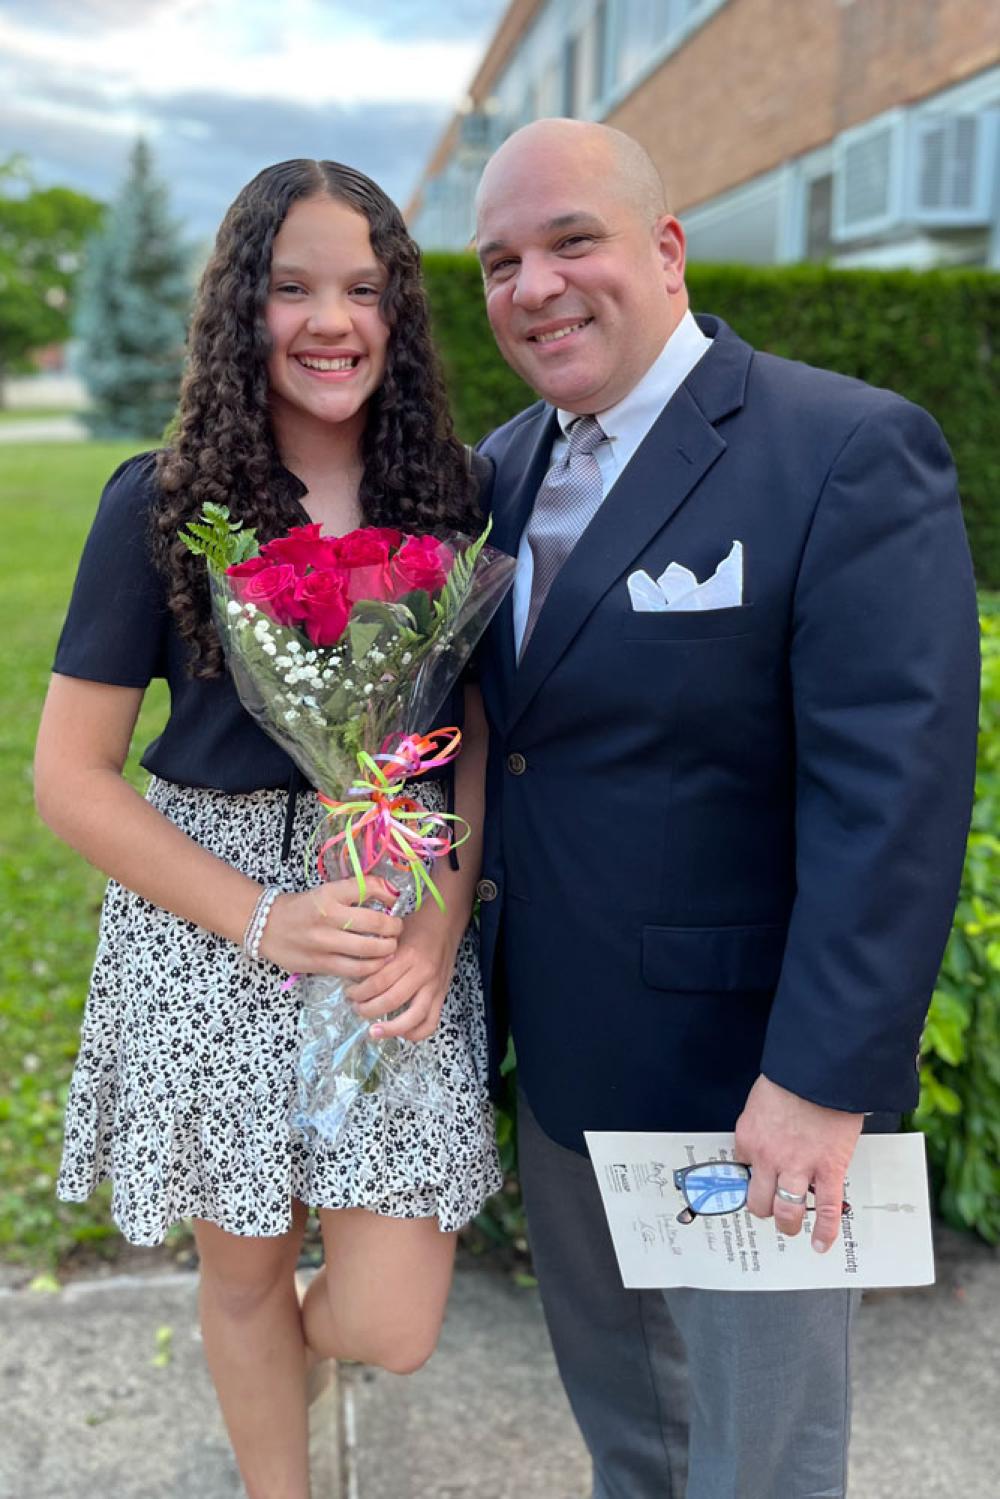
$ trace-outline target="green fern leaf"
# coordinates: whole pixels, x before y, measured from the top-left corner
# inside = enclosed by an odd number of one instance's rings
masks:
[[[451,571],[444,587],[436,603],[440,608],[442,618],[447,621],[455,617],[466,600],[475,570],[476,564],[492,528],[492,517],[490,517],[485,528],[481,534],[464,553],[456,555]]]
[[[204,557],[212,573],[223,574],[228,567],[244,561],[257,554],[259,549],[253,528],[244,528],[241,521],[232,521],[227,507],[205,502],[200,519],[189,522],[187,529],[179,532],[179,538],[191,552]]]

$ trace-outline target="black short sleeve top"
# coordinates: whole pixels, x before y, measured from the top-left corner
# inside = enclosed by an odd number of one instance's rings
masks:
[[[167,679],[171,711],[163,731],[144,751],[141,764],[153,774],[177,783],[238,793],[288,786],[293,777],[293,761],[243,710],[228,672],[215,679],[192,678],[187,671],[187,651],[167,606],[165,582],[153,561],[150,542],[151,508],[158,492],[155,453],[145,453],[123,463],[106,485],[82,555],[65,623],[56,650],[53,670],[64,675],[113,685],[144,688],[156,677]],[[309,519],[290,494],[290,526]]]
[[[128,459],[108,480],[82,555],[67,615],[55,653],[54,671],[67,676],[119,686],[145,688],[153,678],[165,678],[170,692],[170,712],[163,732],[146,747],[140,762],[152,774],[175,783],[236,793],[291,786],[302,780],[292,761],[243,709],[228,671],[214,679],[193,678],[187,671],[187,652],[167,605],[165,581],[154,564],[151,548],[151,509],[158,495],[155,452]],[[307,489],[295,476],[284,470],[290,527],[310,520],[300,501]],[[481,483],[493,473],[481,473],[477,454],[474,472]]]

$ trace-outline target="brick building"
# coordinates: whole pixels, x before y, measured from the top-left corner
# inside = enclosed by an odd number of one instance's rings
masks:
[[[485,159],[507,134],[530,119],[565,114],[615,125],[642,141],[663,173],[672,209],[684,218],[691,259],[764,263],[817,259],[843,266],[1000,265],[1000,0],[512,0],[471,84],[467,107],[452,120],[422,177],[407,214],[417,238],[427,248],[458,248],[470,240],[473,192]]]

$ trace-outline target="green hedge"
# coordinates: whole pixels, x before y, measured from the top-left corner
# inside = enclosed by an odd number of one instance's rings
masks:
[[[941,424],[957,461],[968,528],[981,587],[1000,588],[1000,444],[997,439],[1000,380],[1000,275],[987,272],[902,272],[839,271],[813,266],[769,268],[707,265],[692,267],[688,279],[694,309],[715,312],[757,348],[849,374],[897,391],[929,410]],[[424,261],[438,343],[445,366],[460,436],[473,442],[533,399],[531,392],[506,368],[495,348],[484,313],[479,269],[472,254],[428,254]]]
[[[995,603],[986,603],[982,619],[983,673],[975,810],[957,912],[922,1043],[921,1101],[912,1123],[925,1132],[940,1210],[954,1224],[976,1228],[989,1242],[1000,1243],[1000,836],[1000,620]]]

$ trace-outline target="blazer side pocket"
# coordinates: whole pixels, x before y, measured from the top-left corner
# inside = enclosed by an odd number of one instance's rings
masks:
[[[752,603],[743,605],[702,611],[669,611],[652,612],[630,611],[621,622],[624,639],[638,641],[692,641],[735,637],[749,634],[753,627]]]
[[[647,926],[642,929],[642,977],[650,987],[676,992],[708,993],[773,990],[778,984],[788,929],[782,924],[766,925],[686,928]]]

